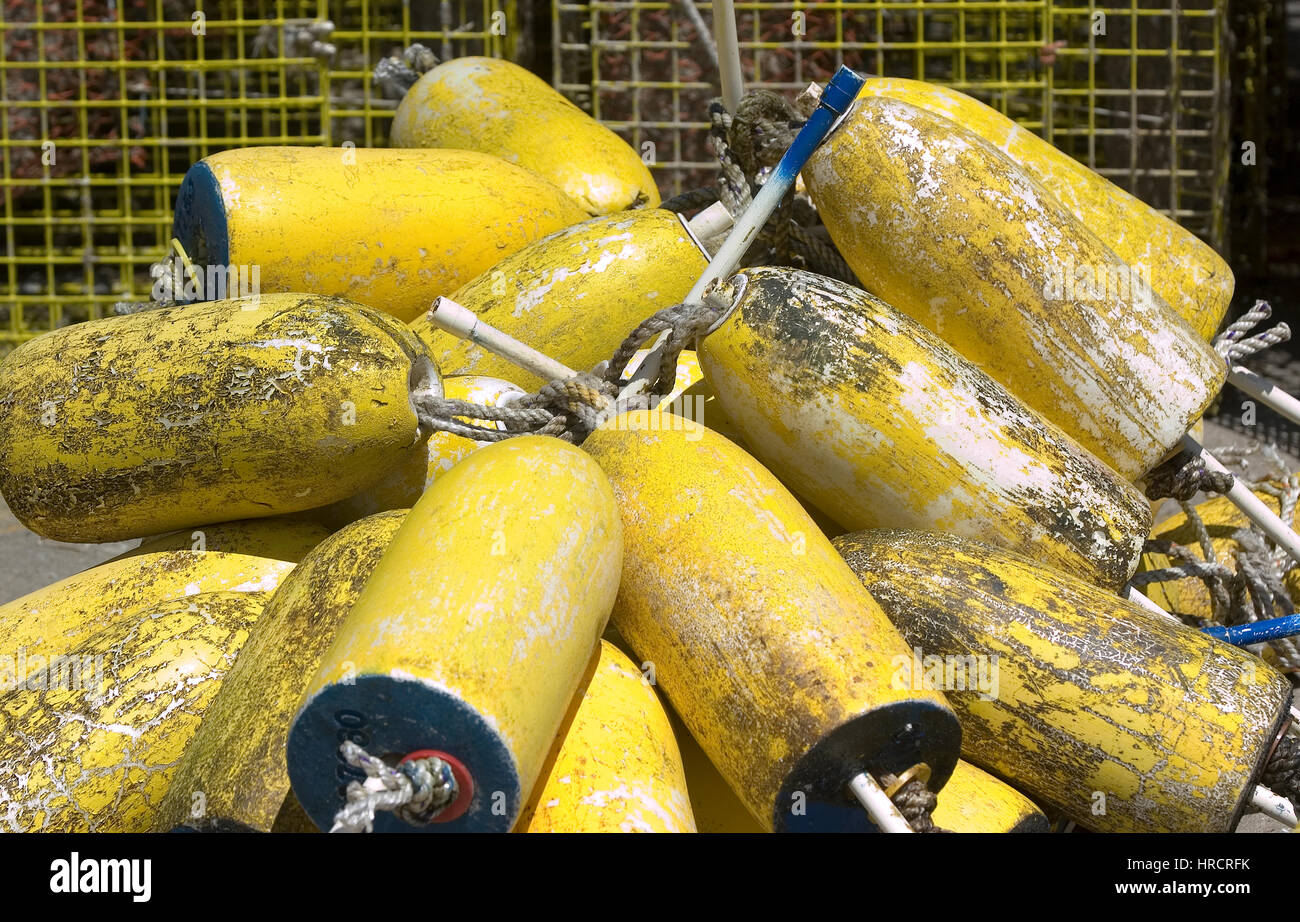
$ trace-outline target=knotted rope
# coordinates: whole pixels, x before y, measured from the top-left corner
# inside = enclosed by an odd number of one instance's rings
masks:
[[[1182,502],[1188,501],[1199,492],[1227,493],[1232,487],[1236,479],[1230,474],[1208,469],[1202,456],[1182,452],[1152,470],[1146,477],[1146,494],[1149,499],[1156,500],[1172,497]]]
[[[936,826],[933,821],[932,814],[939,800],[922,778],[912,778],[891,795],[891,800],[916,833],[944,833],[949,831]],[[883,774],[879,780],[881,785],[888,788],[897,782],[898,776],[891,774]]]
[[[422,44],[416,43],[407,47],[400,55],[394,54],[380,60],[374,69],[371,80],[381,91],[383,95],[393,99],[401,99],[419,79],[425,73],[437,65],[438,61],[432,51]]]
[[[1249,357],[1265,349],[1289,340],[1291,335],[1288,323],[1280,323],[1270,329],[1244,339],[1242,337],[1260,323],[1272,316],[1272,308],[1266,301],[1257,300],[1254,306],[1216,338],[1213,343],[1215,350],[1230,363]]]
[[[1300,805],[1300,738],[1285,734],[1279,740],[1261,775],[1260,782],[1275,793],[1287,799],[1294,805]]]
[[[1211,622],[1232,626],[1294,613],[1294,604],[1285,585],[1285,574],[1295,566],[1285,550],[1272,546],[1264,534],[1249,524],[1218,535],[1234,543],[1231,565],[1220,559],[1206,525],[1190,501],[1195,492],[1194,474],[1173,493],[1194,533],[1202,556],[1198,557],[1188,548],[1170,540],[1148,540],[1143,551],[1162,554],[1175,561],[1175,565],[1135,575],[1132,582],[1137,586],[1187,579],[1198,579],[1205,585],[1211,601]],[[1222,459],[1248,466],[1250,456],[1259,453],[1270,461],[1275,470],[1265,479],[1240,481],[1250,490],[1279,498],[1279,517],[1292,522],[1300,492],[1300,477],[1289,473],[1287,464],[1273,447],[1258,444],[1247,448],[1227,448],[1218,452]],[[1286,672],[1300,673],[1300,645],[1295,638],[1284,638],[1268,642]],[[1184,613],[1173,612],[1187,620],[1194,620]],[[1201,478],[1199,486],[1214,486]]]
[[[418,393],[411,395],[421,427],[431,431],[444,431],[480,441],[499,441],[523,434],[549,435],[579,445],[606,420],[626,411],[650,408],[673,390],[679,353],[705,332],[730,307],[729,302],[712,292],[700,302],[676,304],[657,312],[637,326],[617,349],[611,359],[571,378],[551,381],[536,392],[515,399],[508,406],[496,407],[449,399],[429,393]],[[664,332],[668,332],[657,377],[643,393],[619,397],[627,365],[639,349]],[[481,422],[502,423],[504,428],[485,426]]]
[[[351,781],[346,790],[346,804],[337,811],[331,831],[351,833],[372,832],[376,811],[389,811],[410,825],[425,825],[457,798],[458,787],[450,765],[442,759],[431,757],[409,760],[394,768],[351,741],[345,741],[340,747],[340,753],[348,764],[365,772],[366,782]]]

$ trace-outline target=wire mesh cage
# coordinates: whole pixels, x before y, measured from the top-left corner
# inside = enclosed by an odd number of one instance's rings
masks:
[[[115,301],[147,299],[152,285],[148,267],[167,251],[174,196],[185,171],[196,160],[225,148],[277,144],[383,144],[394,104],[371,86],[370,71],[378,59],[419,40],[443,57],[505,53],[510,30],[501,26],[499,6],[490,2],[407,3],[400,0],[229,0],[215,3],[172,0],[3,0],[0,28],[0,97],[6,104],[0,123],[0,190],[3,194],[4,243],[0,258],[0,350],[53,327],[100,315]]]
[[[709,43],[711,3],[672,2],[504,3],[493,0],[0,0],[0,189],[3,193],[4,246],[0,256],[0,349],[55,326],[102,314],[113,302],[146,299],[153,283],[147,270],[167,249],[172,201],[185,170],[196,160],[224,148],[285,143],[383,145],[394,104],[371,85],[369,74],[380,58],[420,40],[443,59],[468,54],[521,57],[517,43],[545,45],[528,23],[549,31],[551,83],[643,151],[652,151],[656,175],[665,195],[713,181],[717,167],[707,147],[707,103],[718,92]],[[954,86],[990,103],[1217,244],[1222,244],[1226,137],[1223,0],[1131,0],[1130,7],[1056,5],[1050,0],[870,0],[866,2],[736,3],[746,81],[789,92],[826,78],[842,63],[878,75],[917,77]]]
[[[989,103],[1216,244],[1222,243],[1225,133],[1224,4],[1215,0],[1132,0],[1130,7],[1056,4],[1048,0],[872,0],[868,2],[736,3],[745,80],[773,89],[793,90],[828,78],[841,63],[877,75],[916,78],[953,86]],[[711,3],[658,2],[553,3],[555,85],[642,150],[650,142],[660,183],[668,193],[708,182],[715,167],[706,147],[708,99],[718,93],[709,49],[699,34],[711,28]]]

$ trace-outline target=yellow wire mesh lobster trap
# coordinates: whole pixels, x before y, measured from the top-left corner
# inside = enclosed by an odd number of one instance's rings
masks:
[[[1226,181],[1224,0],[1132,0],[1128,6],[1042,0],[871,0],[867,2],[735,3],[746,82],[790,90],[826,80],[841,63],[871,74],[922,79],[952,85],[990,103],[1216,244],[1223,234],[1222,191]],[[716,94],[716,70],[696,22],[711,31],[711,2],[553,2],[555,85],[641,149],[653,151],[661,187],[667,195],[707,181],[715,166],[706,148],[708,99]]]
[[[222,148],[268,144],[383,144],[394,104],[371,85],[369,74],[380,58],[420,40],[443,59],[466,54],[515,55],[515,41],[548,42],[519,21],[545,22],[549,5],[552,83],[639,148],[653,144],[655,172],[665,195],[714,180],[717,168],[706,147],[708,100],[717,93],[716,74],[698,28],[711,26],[711,3],[454,0],[0,0],[0,165],[4,234],[0,263],[0,350],[56,326],[102,314],[115,301],[147,299],[152,282],[147,269],[166,252],[175,190],[191,163]],[[946,82],[984,99],[1217,244],[1221,241],[1227,164],[1223,0],[1131,0],[1131,6],[1064,5],[1047,0],[872,0],[868,2],[736,3],[747,82],[789,91],[826,79],[841,62],[868,72]]]
[[[0,0],[0,95],[5,107],[0,122],[0,190],[3,194],[4,251],[0,252],[0,350],[53,327],[100,315],[115,301],[146,299],[152,286],[148,267],[166,253],[175,194],[185,170],[198,159],[224,148],[272,144],[382,144],[394,105],[371,86],[370,73],[378,59],[419,40],[443,58],[469,54],[503,55],[510,33],[502,6],[491,2],[408,3],[401,0],[225,0]]]

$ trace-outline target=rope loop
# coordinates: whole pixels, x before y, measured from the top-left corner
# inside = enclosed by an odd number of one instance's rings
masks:
[[[365,772],[366,782],[352,781],[347,785],[345,805],[337,811],[330,832],[358,833],[372,832],[376,811],[390,811],[405,823],[416,826],[428,824],[444,809],[455,801],[458,793],[458,786],[450,764],[436,756],[409,760],[394,768],[350,740],[340,744],[339,752],[346,763]]]

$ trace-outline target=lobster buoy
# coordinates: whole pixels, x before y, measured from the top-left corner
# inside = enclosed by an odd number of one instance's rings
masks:
[[[960,760],[940,795],[932,816],[936,826],[953,833],[1044,833],[1049,831],[1050,825],[1046,817],[1036,805],[1014,788],[964,760]]]
[[[933,331],[974,364],[1129,480],[1138,479],[1174,447],[1218,392],[1228,374],[1225,361],[1142,278],[1011,158],[971,131],[943,117],[891,97],[861,97],[802,171],[810,194],[840,252],[872,292]]]
[[[1015,554],[951,536],[882,531],[841,536],[834,543],[912,647],[911,661],[898,664],[906,683],[942,688],[963,722],[963,757],[1007,780],[1030,797],[1096,832],[1230,832],[1252,798],[1255,784],[1287,718],[1292,687],[1283,676],[1251,654]]]
[[[25,678],[25,687],[7,690],[0,711],[0,824],[10,831],[83,832],[148,832],[176,765],[267,600],[264,592],[216,592],[198,594],[158,604],[91,636]]]
[[[182,824],[233,822],[261,832],[272,830],[290,789],[284,753],[289,726],[303,692],[318,667],[321,658],[401,524],[406,510],[393,510],[362,519],[336,532],[307,555],[271,598],[234,665],[206,711],[204,721],[189,744],[158,810],[155,829],[162,832]]]
[[[526,343],[544,345],[548,356],[583,372],[609,357],[645,317],[681,301],[707,266],[708,257],[682,218],[668,211],[651,209],[600,217],[563,229],[508,256],[450,297],[484,321]],[[477,345],[435,327],[426,312],[410,325],[446,375],[475,374],[504,378],[532,391],[547,383]]]
[[[462,57],[440,64],[423,75],[405,95],[394,114],[390,138],[394,147],[451,148],[479,151],[507,159],[555,183],[592,215],[600,215],[640,206],[655,207],[661,202],[657,187],[640,153],[527,69],[506,60],[483,57]]]
[[[939,692],[895,688],[889,659],[908,648],[796,500],[777,479],[740,448],[707,428],[692,442],[679,432],[638,429],[635,414],[625,414],[611,427],[596,430],[583,444],[610,477],[623,516],[626,559],[613,622],[636,656],[652,670],[656,684],[753,815],[770,831],[876,829],[850,792],[848,783],[861,773],[901,773],[921,763],[929,764],[933,791],[943,786],[958,756],[960,728]]]
[[[443,430],[431,432],[428,439],[405,450],[378,482],[353,496],[314,513],[333,527],[340,527],[363,517],[391,509],[410,509],[432,482],[470,452],[490,443]],[[444,398],[466,401],[477,405],[497,407],[524,393],[521,388],[502,379],[473,375],[458,375],[444,378],[442,385]],[[475,420],[476,425],[500,430],[504,427],[499,423]]]
[[[329,534],[320,524],[288,518],[269,518],[215,525],[146,540],[139,547],[86,570],[0,606],[0,620],[8,647],[27,658],[56,656],[80,645],[88,638],[158,604],[202,593],[227,592],[274,592],[296,563]]]
[[[622,559],[622,528],[609,483],[597,465],[579,449],[550,437],[521,436],[476,450],[431,485],[408,515],[337,634],[308,687],[289,734],[287,756],[293,790],[316,825],[328,830],[345,802],[345,784],[359,775],[340,753],[340,742],[350,740],[376,758],[435,758],[453,774],[452,797],[433,815],[423,812],[408,822],[386,811],[374,820],[375,831],[509,831],[533,788],[606,623],[617,591]]]
[[[1193,233],[990,106],[952,88],[909,79],[882,77],[867,79],[859,95],[895,98],[951,120],[983,138],[1034,177],[1081,223],[1096,233],[1124,262],[1151,270],[1150,286],[1207,341],[1216,334],[1231,301],[1235,281],[1231,269],[1215,251]]]
[[[599,832],[696,832],[677,742],[662,705],[641,670],[611,643],[602,640],[580,694],[576,697],[547,769],[517,824],[518,831],[530,833]]]
[[[291,294],[197,304],[88,321],[53,331],[20,346],[0,366],[0,402],[7,424],[0,428],[0,489],[18,520],[40,535],[62,541],[107,542],[230,520],[302,511],[348,497],[371,485],[404,451],[423,440],[411,393],[439,387],[438,371],[406,327],[382,313],[337,299]]]
[[[259,147],[222,151],[199,161],[186,172],[177,196],[172,232],[198,274],[192,282],[182,267],[173,273],[185,288],[177,292],[178,301],[210,300],[260,292],[307,292],[345,297],[410,322],[438,296],[449,294],[513,252],[550,233],[586,219],[586,212],[552,183],[497,157],[472,151],[301,147]]]
[[[1150,504],[1134,488],[929,332],[879,299],[839,281],[796,270],[763,268],[742,271],[716,289],[732,309],[698,344],[704,373],[747,446],[787,485],[849,531],[873,527],[905,527],[953,533],[1024,551],[1079,577],[1117,591],[1134,572],[1150,522]]]

